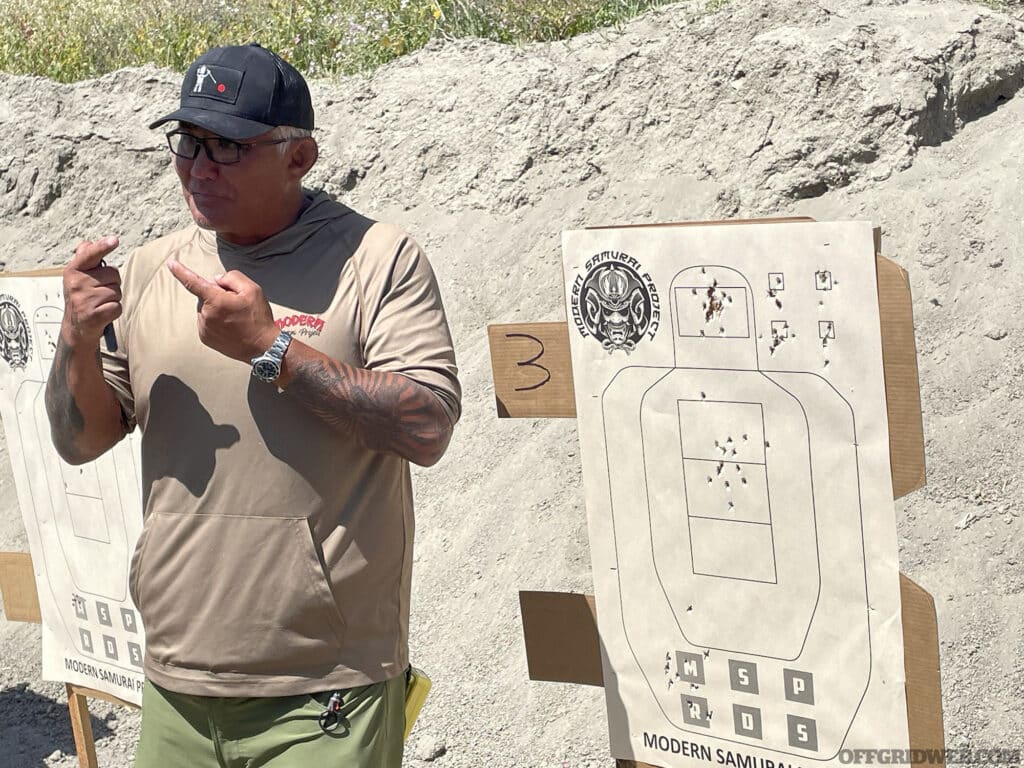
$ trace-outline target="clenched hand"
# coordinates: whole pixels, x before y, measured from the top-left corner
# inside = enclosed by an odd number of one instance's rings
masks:
[[[118,270],[103,263],[104,257],[113,251],[119,244],[118,237],[109,236],[95,241],[83,241],[77,247],[74,255],[63,271],[63,286],[65,309],[61,332],[64,342],[72,348],[82,345],[96,348],[106,326],[122,314],[121,276]]]

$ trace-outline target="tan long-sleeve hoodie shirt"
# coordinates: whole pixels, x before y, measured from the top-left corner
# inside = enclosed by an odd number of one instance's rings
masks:
[[[163,266],[171,256],[205,277],[237,269],[261,285],[279,325],[305,343],[346,364],[405,375],[433,390],[454,423],[460,414],[460,392],[451,339],[434,275],[420,248],[398,228],[368,220],[322,194],[311,198],[296,224],[255,246],[234,246],[193,225],[134,251],[124,267],[124,313],[116,324],[119,352],[103,354],[104,372],[131,423],[141,427],[144,527],[131,566],[130,588],[147,632],[146,674],[156,684],[183,693],[218,696],[278,696],[359,685],[395,677],[408,665],[407,641],[413,534],[413,507],[408,463],[397,456],[368,450],[353,438],[336,432],[276,387],[252,378],[249,365],[222,356],[198,341],[196,301]]]

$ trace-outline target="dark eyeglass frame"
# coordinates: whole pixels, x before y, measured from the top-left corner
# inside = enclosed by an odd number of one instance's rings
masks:
[[[243,149],[247,149],[257,146],[283,144],[292,139],[284,138],[254,142],[240,142],[217,136],[209,137],[199,137],[185,130],[175,130],[165,133],[168,146],[172,154],[183,159],[192,160],[197,158],[201,146],[210,161],[216,164],[223,165],[236,164],[241,161]],[[235,151],[235,160],[219,160],[215,158],[208,142],[219,142],[222,150],[226,146],[233,146]],[[195,141],[194,151],[190,154],[183,153],[174,149],[174,136],[186,136]]]

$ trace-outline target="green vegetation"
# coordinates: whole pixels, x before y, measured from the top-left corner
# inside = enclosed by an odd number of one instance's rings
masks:
[[[1,0],[0,5],[0,70],[23,74],[38,74],[66,82],[93,77],[121,67],[154,63],[182,71],[201,52],[215,45],[243,43],[254,40],[275,50],[310,76],[320,77],[368,70],[423,46],[432,37],[482,37],[506,43],[556,40],[619,23],[653,7],[667,4],[669,0],[89,0]],[[717,10],[729,0],[706,0],[707,11]]]

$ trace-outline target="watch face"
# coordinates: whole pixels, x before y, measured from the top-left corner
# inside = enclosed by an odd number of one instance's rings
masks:
[[[265,359],[256,361],[253,365],[253,375],[257,378],[263,381],[270,382],[274,381],[280,374],[280,365],[272,360]]]

